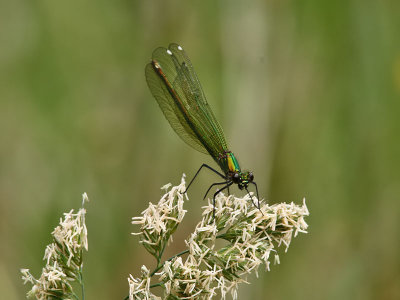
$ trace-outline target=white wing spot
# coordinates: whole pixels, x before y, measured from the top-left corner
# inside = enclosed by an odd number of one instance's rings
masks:
[[[170,55],[172,55],[172,52],[168,49],[167,48],[167,53]]]
[[[178,50],[182,50],[181,51],[183,50],[181,46],[178,45]]]

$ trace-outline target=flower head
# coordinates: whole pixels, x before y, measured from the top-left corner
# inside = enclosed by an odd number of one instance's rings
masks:
[[[142,213],[143,217],[135,218],[133,223],[141,225],[141,240],[145,248],[157,258],[157,268],[147,275],[142,272],[142,277],[129,285],[132,290],[130,294],[134,296],[134,291],[141,291],[144,298],[137,299],[152,299],[149,287],[151,277],[155,274],[159,276],[157,285],[164,287],[165,299],[211,299],[219,293],[224,300],[229,291],[236,300],[238,284],[246,282],[246,276],[252,272],[257,272],[260,265],[264,264],[267,270],[270,270],[270,259],[272,251],[275,263],[279,265],[279,257],[277,253],[277,248],[283,245],[287,251],[293,237],[300,233],[305,233],[308,226],[304,219],[309,213],[304,200],[302,206],[283,203],[271,205],[263,204],[258,208],[252,204],[252,199],[258,201],[254,196],[247,195],[241,198],[231,196],[227,197],[221,193],[216,196],[215,208],[211,201],[204,207],[202,218],[186,241],[187,249],[161,264],[161,252],[156,250],[160,247],[165,247],[165,243],[181,221],[184,215],[182,194],[176,192],[185,190],[183,177],[181,184],[173,188],[163,196],[157,205],[150,204],[149,208]],[[225,247],[218,247],[215,243],[218,238],[227,241]],[[186,259],[180,256],[187,253]]]
[[[132,224],[140,225],[140,232],[131,234],[140,236],[140,241],[149,253],[158,258],[162,253],[166,245],[182,220],[186,212],[183,208],[184,199],[185,195],[183,193],[185,190],[185,176],[183,176],[180,185],[170,188],[172,184],[168,184],[162,187],[166,192],[157,204],[149,203],[149,207],[143,211],[141,217],[132,217]]]
[[[86,210],[82,208],[75,214],[72,209],[69,213],[64,213],[64,219],[60,219],[60,224],[56,227],[52,233],[53,238],[53,242],[46,247],[44,258],[46,262],[46,266],[42,269],[42,273],[39,280],[32,276],[28,269],[21,269],[22,277],[25,283],[29,282],[33,285],[32,289],[28,292],[28,296],[38,299],[49,299],[53,297],[59,299],[70,299],[74,293],[71,284],[74,281],[81,282],[82,257],[83,249],[88,250],[87,229],[85,223],[85,218]],[[83,196],[84,202],[87,197],[86,192]]]

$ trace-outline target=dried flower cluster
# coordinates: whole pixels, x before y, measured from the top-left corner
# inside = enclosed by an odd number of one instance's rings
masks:
[[[131,274],[128,279],[129,287],[129,298],[132,299],[142,299],[161,300],[161,298],[154,295],[150,292],[150,284],[151,280],[150,271],[144,266],[142,266],[141,271],[141,278],[134,278]]]
[[[170,184],[163,187],[165,194],[157,204],[149,203],[149,207],[142,212],[142,216],[133,218],[132,223],[140,226],[140,231],[134,234],[139,236],[140,241],[147,251],[157,259],[156,268],[151,272],[146,266],[142,266],[140,276],[136,278],[131,275],[128,279],[129,285],[129,299],[147,299],[151,300],[172,299],[211,299],[216,296],[225,299],[228,292],[232,294],[233,299],[237,299],[238,284],[246,281],[246,276],[252,272],[256,272],[262,263],[269,271],[271,251],[274,255],[275,263],[280,263],[276,250],[282,244],[287,251],[293,237],[300,232],[305,233],[308,226],[303,218],[309,214],[304,200],[302,206],[284,203],[272,205],[262,204],[259,209],[252,204],[252,200],[259,201],[249,194],[242,198],[227,197],[222,194],[217,195],[215,209],[211,201],[204,209],[201,221],[197,225],[194,231],[186,241],[187,248],[164,262],[160,261],[165,248],[172,239],[172,235],[182,221],[186,212],[183,208],[186,187],[183,175],[180,185],[171,188]],[[27,296],[39,299],[80,299],[73,290],[72,283],[76,282],[83,288],[82,276],[83,250],[88,250],[87,231],[85,223],[86,210],[82,207],[77,213],[65,213],[59,224],[52,233],[53,243],[47,246],[44,257],[46,264],[39,279],[34,278],[28,269],[22,269],[24,283],[30,282],[33,286]],[[151,289],[157,286],[162,287],[164,292],[163,299],[153,294]],[[216,247],[216,239],[225,240],[225,247]],[[83,194],[83,203],[88,200],[87,195]]]
[[[32,289],[27,293],[28,297],[39,299],[77,299],[72,287],[71,282],[77,282],[82,284],[82,255],[84,249],[88,250],[87,229],[85,223],[85,218],[86,210],[82,207],[77,213],[73,213],[73,209],[68,213],[64,213],[64,219],[60,219],[60,224],[52,231],[53,242],[46,247],[44,258],[46,262],[46,266],[42,269],[42,273],[39,279],[34,278],[28,269],[21,269],[22,277],[25,283],[29,282],[33,285]],[[86,193],[83,196],[83,203],[88,200]]]
[[[210,201],[204,208],[202,218],[191,235],[186,241],[187,249],[161,264],[161,255],[168,240],[181,221],[185,213],[183,209],[183,198],[179,191],[185,191],[184,176],[180,185],[173,188],[165,194],[157,205],[150,204],[149,208],[142,213],[142,217],[134,218],[133,224],[141,224],[139,235],[142,243],[150,253],[157,258],[157,267],[152,273],[143,265],[141,277],[135,278],[131,275],[129,279],[130,292],[129,299],[160,299],[151,293],[151,287],[160,286],[164,289],[164,299],[211,299],[219,294],[224,300],[229,291],[236,300],[238,284],[246,281],[246,275],[253,271],[257,272],[259,266],[264,263],[268,271],[271,251],[274,255],[275,262],[279,264],[279,257],[276,252],[276,248],[284,244],[286,252],[293,237],[300,232],[305,233],[308,226],[304,220],[309,213],[304,200],[302,206],[284,203],[272,205],[262,204],[260,210],[252,205],[250,195],[240,198],[218,194],[216,201],[215,220],[213,214],[214,207]],[[218,249],[215,244],[216,239],[226,240],[226,246]],[[158,275],[158,282],[151,285],[152,275]],[[182,254],[188,254],[184,260]]]
[[[166,191],[166,193],[156,205],[149,203],[149,207],[144,211],[142,213],[142,217],[136,217],[132,218],[132,224],[141,225],[141,232],[131,234],[140,236],[140,241],[149,253],[159,260],[161,257],[166,246],[170,240],[178,225],[183,219],[186,212],[183,208],[185,186],[184,177],[182,177],[182,183],[178,186],[172,187],[170,191],[168,190],[172,184],[168,184],[160,188]]]

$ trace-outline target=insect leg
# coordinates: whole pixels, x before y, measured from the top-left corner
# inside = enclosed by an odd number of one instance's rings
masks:
[[[216,192],[213,197],[213,221],[215,218],[215,197],[224,190],[228,188],[233,184],[232,180],[231,182],[228,182],[228,184],[220,189],[216,191]]]
[[[250,197],[254,206],[259,209],[259,211],[263,214],[261,210],[260,205],[259,199],[257,199],[258,205],[256,204],[248,189],[246,187],[246,190]]]
[[[202,164],[202,165],[196,173],[194,177],[192,179],[184,192],[185,193],[186,193],[193,182],[203,167],[205,167],[209,169],[224,179],[226,179],[225,175],[222,174],[216,170],[206,164]]]
[[[258,204],[258,208],[260,208],[260,200],[259,196],[258,189],[256,182],[250,182],[255,185],[256,189]]]
[[[214,183],[209,187],[203,198],[203,200],[205,199],[208,193],[211,189],[212,187],[218,185],[226,184],[229,182],[225,181],[224,182]]]

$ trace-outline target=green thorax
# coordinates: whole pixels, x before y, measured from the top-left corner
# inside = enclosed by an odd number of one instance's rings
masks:
[[[220,154],[219,155],[215,160],[221,168],[225,174],[232,172],[236,173],[240,173],[241,171],[239,164],[236,158],[232,152],[228,151],[225,152]]]

